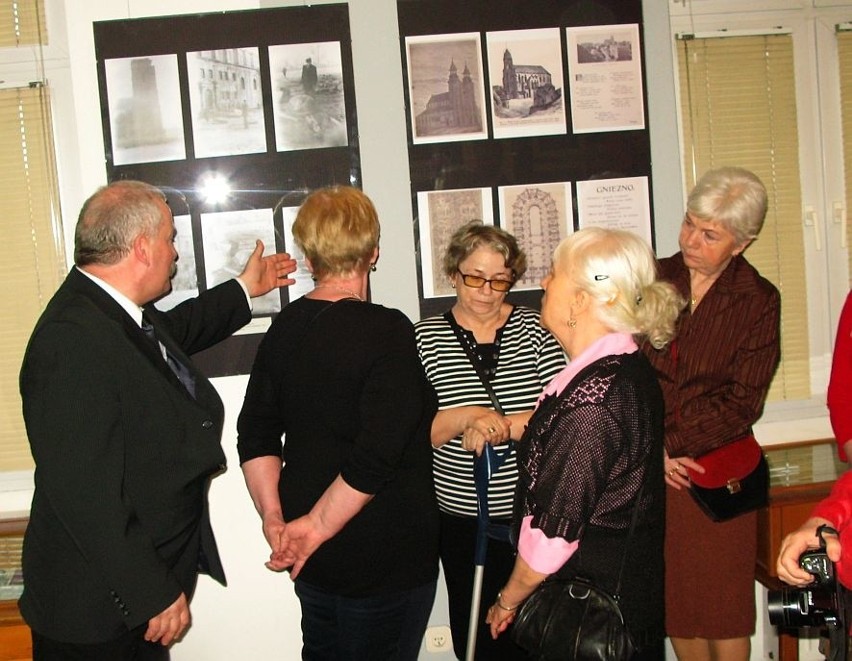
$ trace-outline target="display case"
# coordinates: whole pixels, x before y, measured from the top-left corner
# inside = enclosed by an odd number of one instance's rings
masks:
[[[764,450],[770,470],[770,506],[758,512],[758,546],[756,562],[756,579],[770,590],[779,589],[785,585],[778,579],[775,567],[781,544],[785,536],[800,527],[809,516],[815,504],[828,495],[835,481],[848,467],[838,459],[836,443],[834,438],[766,446]],[[798,631],[779,630],[779,661],[787,661],[798,658]]]

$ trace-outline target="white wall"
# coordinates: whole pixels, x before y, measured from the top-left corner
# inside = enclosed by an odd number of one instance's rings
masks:
[[[298,659],[300,647],[299,608],[287,575],[273,574],[262,565],[268,554],[258,519],[245,490],[236,455],[235,424],[246,384],[246,376],[216,379],[215,384],[227,407],[223,442],[230,468],[213,482],[210,495],[212,516],[229,581],[227,589],[202,576],[192,606],[194,625],[172,652],[175,661],[229,661],[233,659]],[[377,206],[382,223],[382,255],[372,282],[373,299],[402,310],[415,320],[418,316],[402,70],[395,0],[349,0],[363,185]],[[77,211],[87,196],[106,180],[92,25],[94,21],[306,4],[302,1],[213,0],[47,0],[52,46],[47,71],[53,94],[61,197],[69,257]],[[657,247],[662,256],[676,251],[676,236],[683,209],[673,71],[667,2],[643,0]],[[0,515],[26,509],[31,491],[31,476],[21,475],[0,485]],[[440,588],[431,624],[446,624],[446,593]],[[423,659],[451,658],[451,653],[424,653]],[[753,658],[765,658],[762,642]]]

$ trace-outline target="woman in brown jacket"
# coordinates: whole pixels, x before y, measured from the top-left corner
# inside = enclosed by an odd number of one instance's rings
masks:
[[[698,468],[694,459],[747,435],[762,412],[765,398],[780,358],[780,295],[776,288],[753,268],[741,254],[761,230],[766,211],[766,190],[755,174],[740,168],[725,167],[705,173],[690,194],[679,237],[680,252],[660,262],[660,276],[675,285],[689,303],[680,316],[677,340],[660,352],[646,345],[645,351],[657,371],[666,404],[664,477],[668,486],[666,524],[666,629],[680,661],[720,659],[748,661],[755,622],[754,587],[754,559],[756,552],[756,514],[752,512],[718,524],[706,516],[689,495],[688,468]]]

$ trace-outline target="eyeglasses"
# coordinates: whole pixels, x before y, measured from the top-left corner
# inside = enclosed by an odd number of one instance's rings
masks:
[[[482,288],[487,282],[493,291],[500,292],[508,292],[514,284],[514,281],[502,279],[487,279],[479,276],[462,273],[460,270],[457,270],[458,274],[462,276],[463,283],[467,286],[473,288]]]

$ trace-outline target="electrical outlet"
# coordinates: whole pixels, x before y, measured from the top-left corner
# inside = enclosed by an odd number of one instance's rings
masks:
[[[452,647],[451,629],[447,626],[435,626],[427,628],[425,636],[426,650],[429,652],[439,652],[450,651]]]

